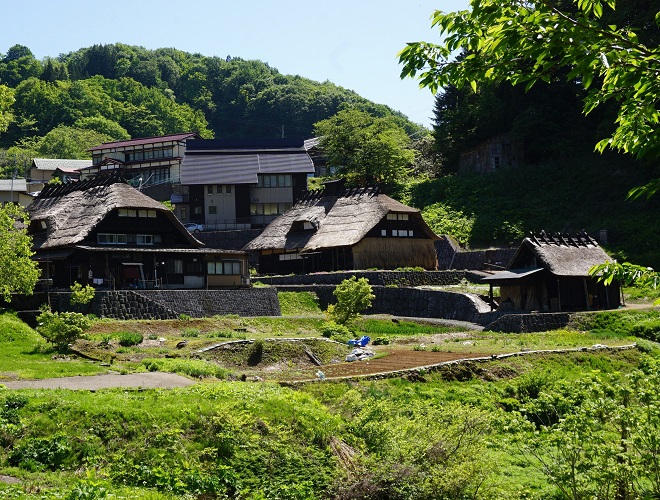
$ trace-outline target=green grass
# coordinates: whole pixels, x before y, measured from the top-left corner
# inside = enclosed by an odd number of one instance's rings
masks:
[[[313,292],[278,292],[278,296],[280,304],[281,314],[284,316],[318,315],[322,313],[319,307],[318,298]]]
[[[1,313],[0,318],[0,343],[2,350],[0,357],[0,384],[2,379],[24,378],[33,379],[94,374],[106,371],[106,368],[85,360],[78,359],[74,356],[58,356],[51,346],[37,333],[12,313]]]
[[[362,319],[357,321],[352,325],[356,333],[372,335],[399,335],[404,336],[428,334],[435,334],[461,331],[465,331],[465,328],[457,327],[450,327],[425,323],[416,323],[409,321],[394,321],[375,319]]]

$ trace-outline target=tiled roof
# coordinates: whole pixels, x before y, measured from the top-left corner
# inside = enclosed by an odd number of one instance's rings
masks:
[[[87,167],[92,165],[92,160],[64,159],[53,159],[33,158],[33,166],[39,170],[46,170],[53,171],[59,168],[63,169],[67,168],[76,170],[78,169]]]
[[[27,192],[26,179],[22,178],[20,179],[14,179],[12,182],[12,179],[4,179],[0,180],[0,191],[4,191],[9,192],[13,190],[15,192]]]
[[[143,138],[129,139],[131,140],[118,141],[100,144],[101,145],[89,149],[90,152],[114,148],[134,146],[158,143],[163,142],[174,142],[184,140],[190,138],[194,138],[198,139],[201,138],[197,132],[191,132],[187,133],[183,133],[158,136]]]

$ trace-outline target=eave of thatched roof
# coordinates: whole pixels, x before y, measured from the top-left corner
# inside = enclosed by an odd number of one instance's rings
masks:
[[[545,268],[555,276],[574,277],[585,277],[593,266],[604,262],[610,259],[604,250],[592,239],[586,235],[582,235],[574,237],[568,236],[549,237],[544,235],[543,238],[532,236],[525,239],[512,261],[512,265],[515,265],[519,255],[526,249],[534,255],[539,265]]]
[[[406,213],[416,218],[428,238],[439,239],[424,222],[418,210],[407,206],[375,190],[365,189],[344,191],[340,196],[313,196],[304,199],[287,212],[270,223],[262,234],[245,246],[245,250],[297,250],[307,252],[343,246],[353,246],[363,239],[389,212]],[[302,231],[296,223],[310,222],[315,229]]]
[[[45,239],[34,238],[35,249],[48,249],[72,245],[82,242],[112,210],[121,208],[152,209],[162,214],[174,224],[193,247],[204,246],[186,230],[173,213],[162,204],[148,197],[129,185],[122,182],[117,182],[109,185],[95,185],[87,189],[73,190],[60,196],[38,198],[27,208],[31,221],[45,221],[47,226]]]

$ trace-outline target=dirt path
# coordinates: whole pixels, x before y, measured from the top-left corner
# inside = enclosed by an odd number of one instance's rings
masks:
[[[121,375],[117,374],[110,374],[87,376],[80,376],[33,380],[8,381],[0,383],[9,389],[50,389],[93,390],[113,388],[165,388],[186,387],[197,383],[187,378],[172,373],[152,372]]]

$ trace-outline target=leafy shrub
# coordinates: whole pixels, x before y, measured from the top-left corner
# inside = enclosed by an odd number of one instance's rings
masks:
[[[389,345],[390,343],[390,339],[386,337],[376,337],[372,342],[373,345]]]
[[[71,291],[71,295],[70,304],[88,304],[93,300],[95,295],[95,290],[93,286],[87,285],[83,287],[80,283],[76,282],[70,287]]]
[[[197,337],[201,334],[199,329],[191,328],[185,328],[182,333],[182,337],[191,338]]]
[[[120,345],[124,347],[134,346],[135,345],[139,345],[143,340],[143,336],[141,333],[127,332],[120,332],[118,335],[118,340]]]
[[[142,363],[146,370],[153,372],[158,371],[176,373],[197,378],[214,377],[220,379],[227,379],[232,373],[228,370],[215,364],[201,360],[162,358],[149,358],[143,360]]]
[[[55,345],[57,351],[64,351],[68,349],[68,345],[72,343],[82,335],[91,325],[90,320],[82,314],[74,312],[69,312],[53,313],[46,305],[37,319],[38,325],[37,330],[47,341]]]
[[[372,287],[367,278],[361,278],[357,279],[355,275],[350,278],[343,280],[335,289],[333,293],[337,300],[336,304],[328,306],[327,313],[334,321],[340,324],[346,324],[351,322],[358,318],[361,312],[371,306],[372,301],[375,297]]]
[[[353,333],[345,325],[339,324],[333,321],[326,321],[321,325],[320,330],[322,336],[341,342],[346,342],[353,337]]]
[[[16,445],[10,454],[8,460],[11,466],[16,466],[30,470],[40,470],[46,468],[53,470],[63,468],[73,455],[73,451],[68,442],[68,437],[60,433],[56,435],[42,438],[29,438],[22,441]]]
[[[191,316],[187,314],[182,313],[180,314],[179,315],[179,320],[184,321],[189,321],[191,320]]]
[[[640,323],[631,327],[630,334],[638,337],[650,340],[656,341],[660,340],[660,319],[655,321],[648,321]]]

